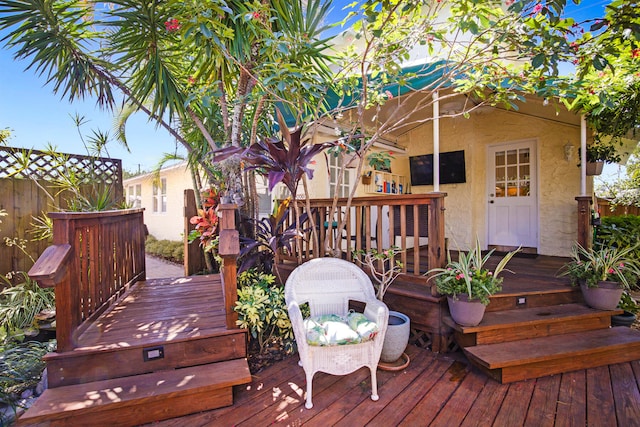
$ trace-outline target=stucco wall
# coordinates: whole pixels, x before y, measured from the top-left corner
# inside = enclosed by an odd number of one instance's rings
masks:
[[[487,162],[487,145],[521,141],[531,139],[536,141],[538,178],[537,187],[539,212],[538,221],[538,254],[566,256],[577,234],[577,203],[574,199],[580,192],[580,171],[577,165],[577,157],[568,162],[564,159],[564,145],[570,143],[579,148],[580,128],[576,126],[507,111],[487,108],[478,113],[473,113],[468,120],[462,117],[442,119],[440,123],[440,151],[465,150],[466,172],[466,184],[442,184],[439,190],[449,195],[445,200],[446,212],[446,233],[451,248],[468,249],[477,235],[482,244],[486,246],[488,193],[485,174]],[[410,156],[432,153],[432,124],[428,123],[410,132],[407,141]],[[433,191],[433,186],[412,186],[412,193],[423,193]]]

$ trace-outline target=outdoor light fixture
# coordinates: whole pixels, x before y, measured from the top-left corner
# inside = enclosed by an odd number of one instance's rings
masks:
[[[568,143],[564,145],[564,157],[565,161],[569,162],[573,159],[575,148],[573,144],[569,143]]]

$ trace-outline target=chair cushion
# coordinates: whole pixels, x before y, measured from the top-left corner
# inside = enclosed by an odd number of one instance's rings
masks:
[[[320,346],[327,346],[353,344],[368,341],[374,338],[378,331],[377,325],[373,322],[369,320],[361,313],[350,312],[347,316],[342,316],[335,314],[313,316],[305,319],[304,324],[306,335],[306,339],[309,345]]]

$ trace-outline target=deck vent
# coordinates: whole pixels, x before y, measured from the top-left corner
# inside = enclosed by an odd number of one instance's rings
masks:
[[[164,347],[162,346],[158,346],[156,347],[144,348],[143,351],[143,358],[145,362],[164,358]]]
[[[526,305],[526,297],[517,297],[516,300],[516,306],[521,306]]]

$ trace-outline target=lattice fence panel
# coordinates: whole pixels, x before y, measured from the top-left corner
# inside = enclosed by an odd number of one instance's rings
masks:
[[[51,181],[59,178],[63,175],[71,175],[82,176],[86,182],[102,182],[108,184],[121,185],[121,160],[101,157],[91,157],[73,154],[55,153],[9,147],[0,147],[0,178],[34,178],[46,181]]]

